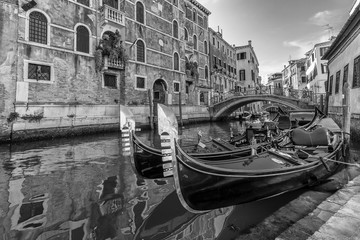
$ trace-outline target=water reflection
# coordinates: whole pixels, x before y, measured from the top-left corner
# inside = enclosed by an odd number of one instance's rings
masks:
[[[22,144],[0,146],[0,225],[0,234],[4,239],[27,240],[60,239],[126,239],[196,239],[202,237],[208,239],[228,239],[229,232],[240,231],[259,221],[281,206],[279,199],[271,200],[262,205],[259,203],[219,209],[200,215],[187,212],[180,204],[174,190],[172,178],[150,180],[142,178],[134,172],[130,157],[122,157],[121,140],[118,134],[109,134],[70,139],[61,139]],[[239,122],[223,123],[199,124],[183,129],[183,140],[190,145],[198,140],[196,134],[199,129],[207,136],[227,138],[231,126],[235,133],[242,130],[242,126]],[[147,142],[152,142],[156,135],[142,131],[141,136]],[[240,217],[242,224],[234,224],[228,220]],[[282,204],[294,198],[296,195],[282,199]],[[272,200],[278,204],[271,204]],[[256,209],[262,211],[255,213]]]

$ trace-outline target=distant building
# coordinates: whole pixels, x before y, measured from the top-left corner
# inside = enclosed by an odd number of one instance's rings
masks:
[[[343,87],[346,82],[348,82],[350,89],[350,109],[352,113],[359,116],[360,112],[359,95],[360,97],[360,37],[359,33],[360,23],[360,9],[359,5],[360,1],[356,1],[350,12],[350,16],[329,49],[323,57],[324,60],[328,60],[329,76],[329,80],[328,91],[330,95],[329,98],[329,106],[341,107],[343,103]]]
[[[260,84],[258,76],[259,76],[259,63],[252,45],[252,40],[248,40],[248,45],[240,46],[235,46],[236,54],[236,68],[238,72],[237,76],[238,84],[237,89],[241,92],[253,91],[253,93],[260,88]],[[260,111],[261,104],[262,103],[259,102],[251,104],[251,109],[254,111]]]
[[[303,89],[305,88],[307,83],[306,80],[306,72],[305,63],[306,59],[304,58],[302,59],[294,60],[290,60],[288,65],[284,65],[284,69],[282,70],[283,78],[284,88],[299,89]]]
[[[209,29],[209,50],[210,72],[210,76],[212,84],[212,96],[215,102],[220,100],[224,97],[230,92],[234,92],[237,80],[236,77],[236,55],[234,46],[233,46],[223,39],[222,32],[216,31],[210,28]]]
[[[325,85],[327,78],[327,60],[322,60],[322,58],[330,46],[332,42],[332,40],[316,44],[315,44],[313,48],[305,54],[306,56],[306,75],[308,84],[307,85],[308,89],[315,94],[322,94],[326,92]]]
[[[239,84],[240,91],[242,90],[251,89],[255,89],[258,84],[259,68],[259,64],[254,50],[252,45],[252,41],[250,40],[249,39],[248,45],[241,46],[237,46],[235,47],[236,53],[236,68],[238,72],[237,77]]]

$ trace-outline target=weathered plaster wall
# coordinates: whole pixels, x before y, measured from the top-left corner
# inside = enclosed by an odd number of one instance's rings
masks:
[[[333,75],[333,79],[332,94],[329,98],[329,106],[341,106],[342,104],[343,83],[343,79],[344,67],[348,64],[349,68],[348,69],[348,82],[350,85],[351,90],[350,91],[350,111],[353,113],[360,113],[360,87],[352,88],[353,81],[354,75],[354,59],[360,55],[360,35],[357,35],[347,47],[333,60],[329,64],[330,76]],[[336,74],[340,69],[340,76],[339,93],[335,94]]]
[[[18,25],[17,16],[18,6],[11,1],[1,1],[0,4],[0,70],[0,141],[5,141],[10,138],[11,124],[8,124],[7,119],[9,115],[13,110],[14,107],[13,104],[15,100],[16,72],[16,57],[17,47],[16,43],[17,29],[17,23]]]

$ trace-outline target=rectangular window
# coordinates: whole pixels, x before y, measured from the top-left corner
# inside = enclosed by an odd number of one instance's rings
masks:
[[[329,94],[332,95],[332,90],[333,80],[333,76],[330,76],[330,81],[329,86],[330,84],[329,89]]]
[[[113,8],[117,9],[119,8],[118,5],[118,0],[103,0],[103,4],[106,5],[107,5]]]
[[[321,70],[322,74],[327,73],[327,66],[325,64],[321,64]]]
[[[348,63],[344,68],[343,79],[343,87],[344,85],[348,80],[348,65],[349,67]]]
[[[76,1],[84,5],[89,6],[91,6],[89,4],[89,0],[78,0]]]
[[[136,88],[139,89],[145,89],[145,78],[143,77],[136,77]]]
[[[240,59],[246,59],[247,57],[246,56],[246,52],[241,52],[240,55]]]
[[[251,70],[251,76],[253,81],[255,81],[255,74],[253,70]]]
[[[325,54],[328,49],[328,47],[323,47],[321,48],[320,49],[320,57],[321,57]]]
[[[240,81],[245,81],[246,79],[245,74],[245,70],[240,70],[239,73],[240,77]]]
[[[178,0],[173,0],[173,5],[178,6]]]
[[[215,41],[215,38],[213,36],[213,43],[214,47],[216,43]]]
[[[339,93],[340,79],[340,72],[339,70],[336,74],[335,90],[335,94],[338,93]]]
[[[199,15],[198,16],[198,25],[203,27],[204,23],[203,22],[203,17]]]
[[[301,71],[305,71],[305,66],[301,66]]]
[[[301,77],[302,83],[306,83],[306,77],[304,76]]]
[[[214,61],[214,65],[217,65],[217,57],[215,56],[213,56]]]
[[[117,76],[115,75],[104,73],[104,87],[112,88],[113,89],[117,89]]]
[[[312,52],[311,59],[312,57],[312,62],[314,62],[315,58],[314,52],[313,54]]]
[[[32,63],[28,63],[28,74],[27,79],[31,79],[39,81],[39,80],[44,81],[51,81],[51,66],[38,64]]]
[[[190,20],[192,19],[192,9],[191,8],[187,6],[186,9],[186,18]]]
[[[197,13],[195,9],[193,11],[193,19],[192,19],[196,24],[197,17]]]
[[[354,67],[353,82],[352,86],[353,88],[357,88],[360,87],[360,56],[358,56],[354,61]]]
[[[180,83],[179,82],[175,82],[173,83],[174,89],[174,93],[179,93],[180,91]]]

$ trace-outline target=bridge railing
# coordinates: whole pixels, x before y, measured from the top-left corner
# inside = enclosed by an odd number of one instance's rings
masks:
[[[242,96],[265,95],[271,95],[282,96],[287,97],[291,99],[296,100],[314,105],[320,106],[321,104],[325,105],[325,93],[316,93],[307,89],[296,89],[286,88],[288,89],[282,88],[278,88],[271,86],[263,87],[249,88],[243,88],[238,91],[234,91],[223,93],[216,93],[214,97],[211,100],[211,104],[215,104],[226,100],[235,97]]]

